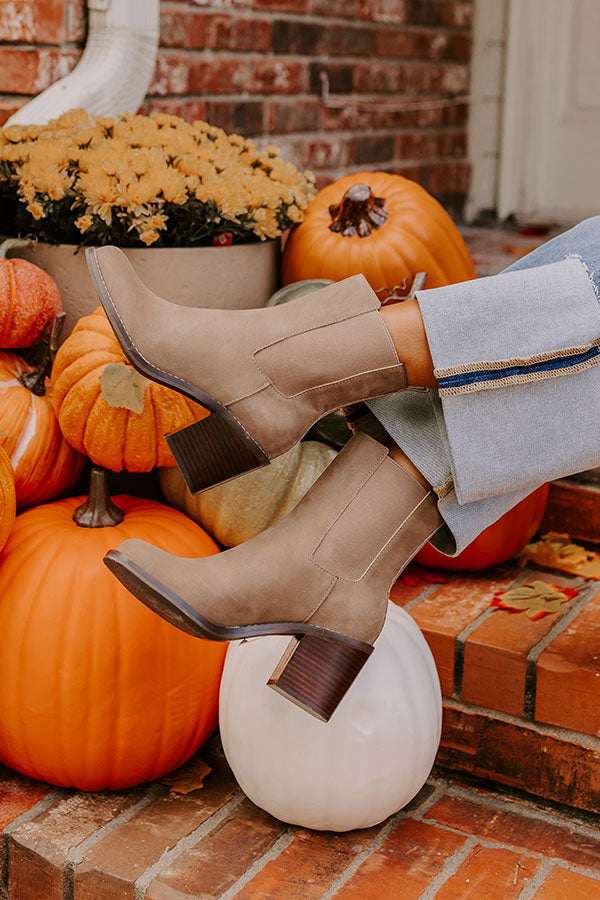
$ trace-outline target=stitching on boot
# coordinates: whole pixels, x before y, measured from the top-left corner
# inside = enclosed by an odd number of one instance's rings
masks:
[[[406,376],[404,364],[400,362],[395,365],[382,367],[370,370],[345,378],[330,382],[326,382],[317,386],[300,391],[295,394],[289,395],[283,394],[272,381],[268,382],[282,399],[288,400],[307,395],[325,388],[349,383],[377,373],[384,373],[388,371],[399,370],[403,377],[403,382],[401,386],[396,388],[391,389],[388,387],[379,394],[363,396],[361,394],[361,399],[364,400],[379,396],[384,396],[396,390],[402,390],[406,384]],[[263,377],[269,377],[256,363],[258,369]],[[336,405],[333,409],[337,410],[340,406]],[[319,417],[324,414],[322,412]]]
[[[309,621],[316,613],[331,594],[338,580],[337,576],[332,576],[332,579],[325,591],[313,609],[309,613],[305,618],[304,623],[308,623]]]
[[[253,351],[255,355],[263,350],[267,349],[292,337],[318,330],[321,328],[347,321],[357,318],[371,312],[376,311],[376,309],[369,308],[352,314],[345,314],[335,318],[331,319],[302,328],[289,333],[281,337],[276,338],[258,347]]]
[[[270,387],[272,387],[271,383],[267,381],[267,382],[263,384],[257,388],[240,396],[236,396],[233,400],[227,400],[222,404],[228,407],[236,403],[249,398],[261,392]]]
[[[323,571],[327,571],[314,562],[314,555],[325,537],[347,508],[374,473],[382,464],[388,456],[387,448],[365,434],[361,434],[360,439],[368,440],[377,448],[381,447],[381,454],[378,454],[378,458],[367,471],[358,485],[347,499],[334,517],[327,525],[318,538],[311,552],[313,564]]]
[[[378,315],[377,316],[385,332],[389,345],[396,360],[398,364],[401,362],[399,358],[397,349],[395,345],[390,332],[386,325],[382,316],[381,316],[377,310]]]
[[[405,518],[396,529],[361,575],[356,579],[350,579],[338,574],[337,576],[340,581],[349,584],[355,584],[363,580],[375,564],[377,562],[400,531],[411,519],[419,510],[429,497],[434,494],[430,490]],[[328,574],[332,574],[325,569],[321,569]],[[320,569],[322,567],[315,563]],[[440,527],[438,525],[435,530]]]

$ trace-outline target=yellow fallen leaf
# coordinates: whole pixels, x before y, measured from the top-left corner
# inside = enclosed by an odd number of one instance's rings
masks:
[[[537,580],[495,595],[492,601],[491,606],[513,611],[524,611],[531,619],[536,620],[560,610],[561,604],[571,599],[579,592],[574,589],[563,588],[543,581]]]
[[[101,390],[103,398],[110,406],[124,408],[139,414],[143,413],[146,387],[149,382],[146,378],[133,369],[128,368],[125,364],[111,363],[106,366],[102,373],[101,380]]]
[[[213,769],[199,757],[194,757],[191,761],[178,769],[166,775],[161,779],[161,783],[170,786],[172,792],[182,794],[186,794],[198,789],[204,788],[204,780]]]
[[[518,557],[518,564],[522,567],[531,562],[544,567],[564,571],[590,579],[600,580],[600,554],[572,542],[569,535],[550,532],[542,536],[538,541],[527,545]]]

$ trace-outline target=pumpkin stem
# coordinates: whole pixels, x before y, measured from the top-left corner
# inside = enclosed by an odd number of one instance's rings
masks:
[[[109,491],[108,479],[106,470],[98,467],[93,467],[91,471],[89,495],[85,503],[78,507],[73,514],[73,519],[78,526],[89,528],[109,527],[118,525],[124,518],[124,512],[112,502]]]
[[[340,204],[334,204],[329,207],[329,212],[332,219],[329,229],[336,233],[340,233],[345,237],[366,237],[379,228],[385,223],[388,217],[384,198],[374,197],[368,185],[360,183],[351,186],[346,192]]]
[[[6,238],[0,245],[0,259],[5,259],[10,251],[14,249],[28,247],[35,243],[34,239]]]
[[[28,372],[22,373],[19,377],[19,381],[35,395],[42,397],[45,393],[45,385],[46,379],[49,374],[57,351],[59,347],[66,314],[62,312],[56,316],[51,329],[47,331],[45,336],[37,347],[39,348],[36,357],[40,360],[35,368]]]

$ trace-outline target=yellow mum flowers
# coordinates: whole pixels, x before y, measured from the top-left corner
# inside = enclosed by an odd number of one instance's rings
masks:
[[[74,110],[42,126],[13,126],[0,129],[0,213],[5,223],[11,222],[13,232],[35,233],[44,241],[95,244],[115,243],[121,246],[197,246],[223,243],[223,237],[236,243],[273,238],[304,218],[304,212],[316,192],[313,173],[300,171],[280,157],[276,146],[260,151],[252,141],[201,122],[188,123],[177,117],[159,113],[148,116],[125,114],[113,119],[101,117],[94,120],[84,110]]]

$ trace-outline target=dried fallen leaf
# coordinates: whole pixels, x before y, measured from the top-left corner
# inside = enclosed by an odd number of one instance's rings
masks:
[[[561,570],[587,578],[600,580],[600,554],[572,542],[569,535],[550,532],[542,536],[538,541],[527,545],[518,557],[518,564],[522,567],[531,562],[543,567]]]
[[[408,567],[400,576],[401,582],[408,587],[415,587],[422,583],[424,584],[447,583],[448,577],[442,573],[436,570],[425,569],[413,564]]]
[[[147,379],[135,370],[129,368],[125,365],[117,363],[107,364],[101,376],[101,389],[103,398],[110,406],[124,408],[139,414],[143,412],[146,387],[149,383]]]
[[[203,788],[204,779],[209,775],[212,770],[210,766],[201,759],[196,756],[193,760],[182,767],[166,775],[161,779],[161,783],[165,784],[170,786],[172,792],[184,794]]]
[[[578,594],[578,590],[565,588],[560,586],[537,580],[495,595],[490,606],[500,608],[515,612],[524,611],[534,621],[540,619],[549,614],[558,612],[562,604]]]

